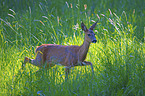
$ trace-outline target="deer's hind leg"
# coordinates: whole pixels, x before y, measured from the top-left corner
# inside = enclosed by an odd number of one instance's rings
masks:
[[[39,52],[38,51],[36,58],[34,59],[30,59],[32,58],[25,57],[24,62],[22,65],[22,68],[25,67],[26,63],[31,63],[31,64],[39,67],[43,65],[42,62],[43,64],[42,60],[43,54]]]

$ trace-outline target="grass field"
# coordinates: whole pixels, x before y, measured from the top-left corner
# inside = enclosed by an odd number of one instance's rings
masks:
[[[39,95],[44,96],[90,96],[141,96],[145,95],[145,25],[144,21],[145,21],[145,0],[76,0],[36,0],[1,0],[0,11],[0,45],[1,43],[0,52],[0,95],[9,96],[21,95],[26,96],[35,96]],[[84,34],[80,26],[82,20],[88,28],[97,20],[100,20],[94,31],[96,35],[98,42],[95,44],[91,44],[86,60],[92,62],[94,67],[94,74],[93,79],[90,66],[76,67],[72,68],[68,80],[65,80],[64,66],[56,66],[48,70],[42,68],[42,70],[38,73],[35,72],[40,68],[34,66],[30,64],[27,64],[25,70],[20,70],[23,61],[25,56],[27,56],[31,58],[35,58],[36,54],[34,53],[36,46],[49,43],[55,44],[66,45],[82,45],[84,38]]]

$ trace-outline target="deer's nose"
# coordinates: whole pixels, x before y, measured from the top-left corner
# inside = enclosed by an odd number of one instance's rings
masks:
[[[98,41],[96,40],[92,40],[92,43],[96,43]]]

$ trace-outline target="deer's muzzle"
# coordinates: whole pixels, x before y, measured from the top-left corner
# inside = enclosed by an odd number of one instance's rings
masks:
[[[98,41],[96,40],[92,40],[92,43],[96,43]]]

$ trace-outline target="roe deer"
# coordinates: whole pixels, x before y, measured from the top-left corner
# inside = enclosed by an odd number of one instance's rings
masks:
[[[81,26],[81,27],[85,34],[85,36],[83,44],[80,46],[73,45],[69,46],[60,45],[52,44],[42,44],[42,45],[37,47],[36,50],[37,55],[35,59],[31,59],[27,57],[25,57],[24,64],[23,63],[22,67],[28,62],[36,66],[41,67],[45,66],[45,68],[49,68],[55,65],[60,64],[64,66],[66,66],[65,73],[66,71],[66,75],[68,75],[69,71],[70,68],[74,66],[79,66],[90,65],[93,73],[94,73],[93,68],[93,66],[91,62],[85,61],[84,61],[86,57],[90,44],[91,43],[96,43],[97,41],[95,37],[95,35],[93,31],[93,30],[96,25],[98,21],[96,22],[88,29],[87,28],[82,21]]]

